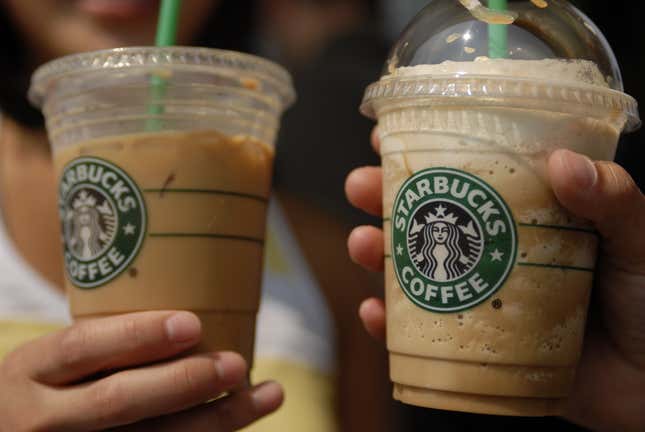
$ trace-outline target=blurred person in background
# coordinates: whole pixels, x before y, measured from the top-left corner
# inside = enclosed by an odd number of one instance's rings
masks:
[[[40,430],[96,430],[132,424],[131,430],[236,430],[277,409],[283,398],[281,386],[273,382],[246,389],[247,366],[238,354],[221,352],[202,355],[176,356],[199,343],[200,323],[194,315],[186,312],[151,312],[85,321],[58,331],[69,319],[62,291],[63,278],[56,207],[56,183],[42,117],[25,99],[31,72],[40,64],[59,56],[85,51],[131,45],[149,45],[153,39],[159,2],[118,0],[39,1],[6,0],[1,3],[0,26],[3,42],[1,50],[0,108],[2,115],[0,134],[0,192],[2,207],[0,239],[0,356],[5,356],[0,365],[0,430],[15,431]],[[210,25],[208,17],[217,17],[218,2],[194,0],[185,4],[178,38],[181,44],[206,44],[207,40],[198,36]],[[221,35],[221,42],[234,41],[242,47],[244,33]],[[234,390],[231,396],[207,406],[203,402]],[[240,14],[239,19],[239,24],[246,22],[245,14]]]
[[[194,407],[220,393],[241,388],[246,367],[240,357],[229,352],[205,356],[175,357],[199,342],[199,322],[187,313],[155,312],[93,321],[61,329],[69,320],[62,289],[63,278],[56,207],[56,185],[42,117],[25,99],[31,72],[42,63],[62,55],[121,46],[150,45],[154,37],[158,0],[3,0],[0,19],[2,78],[0,82],[0,191],[2,214],[0,226],[0,356],[7,355],[0,365],[0,430],[60,429],[95,430],[140,421],[140,427],[155,430],[234,430],[278,408],[283,393],[276,383],[263,384],[206,407]],[[342,198],[342,179],[350,167],[373,156],[356,143],[366,140],[370,125],[356,111],[363,87],[377,76],[385,51],[376,31],[365,40],[362,31],[373,32],[374,2],[234,0],[191,0],[183,3],[178,44],[264,52],[287,63],[294,70],[302,104],[295,108],[280,140],[277,161],[277,199],[270,205],[263,299],[258,321],[256,362],[253,374],[254,383],[271,376],[285,385],[288,397],[282,410],[248,430],[323,430],[386,430],[389,395],[382,349],[363,336],[355,311],[359,300],[381,283],[351,264],[344,249],[345,236],[355,215]],[[315,167],[317,161],[324,166],[307,174],[301,167]],[[294,24],[302,33],[284,30]],[[356,48],[371,50],[357,56]]]

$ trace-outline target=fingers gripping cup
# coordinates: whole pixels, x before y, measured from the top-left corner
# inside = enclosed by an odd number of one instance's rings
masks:
[[[59,203],[66,274],[66,285],[73,317],[82,318],[152,309],[178,309],[195,311],[203,322],[203,350],[229,349],[239,352],[251,363],[255,324],[259,301],[266,211],[269,197],[275,139],[282,112],[295,100],[290,77],[281,67],[257,57],[239,53],[199,48],[125,48],[64,57],[41,67],[33,77],[30,98],[44,109],[59,184]]]
[[[506,10],[500,1],[480,2],[435,0],[414,20],[394,47],[381,80],[367,88],[362,113],[377,119],[382,148],[387,320],[387,340],[395,398],[410,404],[443,409],[509,415],[556,415],[572,386],[581,349],[599,241],[591,225],[570,215],[558,204],[546,177],[547,158],[554,149],[566,148],[600,160],[613,160],[619,133],[639,126],[636,102],[624,93],[619,69],[612,51],[596,26],[566,1],[510,1]]]

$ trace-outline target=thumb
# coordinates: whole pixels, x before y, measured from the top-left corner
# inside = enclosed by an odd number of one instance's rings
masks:
[[[603,238],[604,252],[614,260],[619,262],[624,269],[636,271],[645,269],[645,198],[629,174],[620,166],[611,162],[593,162],[589,158],[567,150],[557,150],[550,156],[548,167],[550,180],[555,194],[562,205],[576,216],[589,220],[593,223]]]

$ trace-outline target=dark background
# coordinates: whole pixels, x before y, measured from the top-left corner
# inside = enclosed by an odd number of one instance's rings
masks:
[[[574,2],[595,21],[604,33],[615,52],[622,70],[626,92],[634,97],[643,104],[645,99],[645,39],[642,27],[643,23],[642,17],[645,12],[645,3],[641,1],[601,1],[581,0]],[[643,164],[645,157],[645,131],[642,129],[634,133],[624,135],[621,140],[616,160],[629,171],[643,190],[645,183],[645,171]],[[641,105],[640,110],[642,118],[643,110]]]
[[[368,145],[368,136],[374,123],[359,114],[358,109],[365,86],[379,78],[391,41],[385,37],[383,29],[386,20],[382,11],[353,32],[342,35],[331,42],[323,52],[304,67],[293,70],[299,97],[298,104],[285,116],[278,148],[276,172],[276,185],[321,208],[333,212],[350,225],[358,223],[379,223],[350,207],[344,199],[343,187],[346,174],[357,166],[380,163]],[[639,26],[643,25],[645,14],[644,2],[574,0],[575,4],[596,22],[613,48],[622,70],[626,92],[641,101],[645,100],[645,36]],[[645,171],[642,166],[645,156],[645,132],[641,130],[622,137],[616,160],[629,171],[642,189],[645,185]]]

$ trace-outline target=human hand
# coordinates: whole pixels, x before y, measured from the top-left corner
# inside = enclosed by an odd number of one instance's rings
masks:
[[[245,387],[247,370],[245,362],[238,354],[227,352],[176,357],[198,343],[202,327],[197,317],[189,312],[160,312],[144,312],[78,322],[70,327],[26,344],[9,354],[0,365],[0,431],[16,432],[29,431],[88,431],[130,425],[118,430],[137,431],[147,430],[164,431],[234,431],[277,409],[282,401],[282,390],[277,383],[266,383],[250,388]],[[203,404],[229,390],[231,395],[207,405]]]
[[[548,170],[552,187],[560,203],[575,215],[592,221],[602,237],[602,242],[584,347],[573,391],[568,401],[566,418],[595,430],[643,431],[645,425],[645,198],[629,175],[618,165],[608,162],[592,162],[587,158],[565,150],[558,150],[550,156]],[[373,215],[381,216],[381,170],[377,167],[364,167],[351,172],[346,183],[346,194],[351,204]],[[348,243],[349,253],[353,260],[369,270],[378,271],[383,270],[383,233],[379,228],[363,226],[355,229],[349,236]],[[362,303],[359,313],[368,332],[378,339],[385,340],[385,308],[382,299],[370,298]],[[374,134],[372,141],[377,151],[379,143]]]

